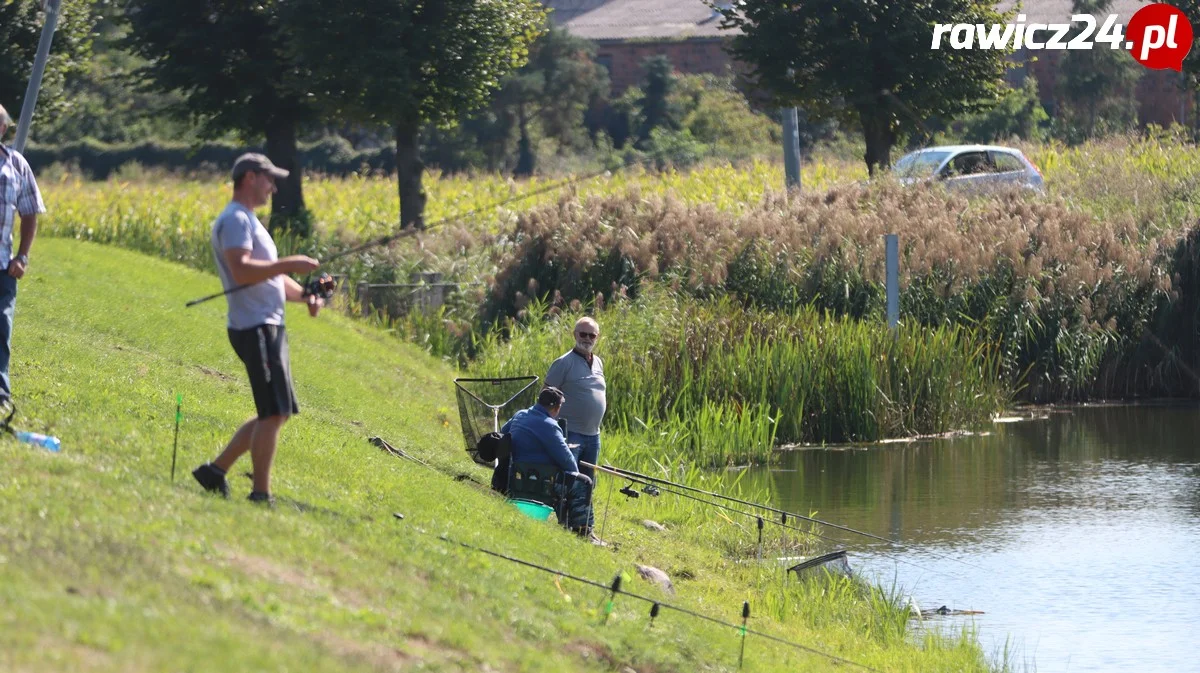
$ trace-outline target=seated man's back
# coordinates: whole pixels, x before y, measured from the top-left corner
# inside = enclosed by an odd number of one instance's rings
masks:
[[[563,431],[556,420],[564,397],[559,389],[547,387],[540,393],[537,404],[518,412],[503,425],[502,432],[510,434],[511,464],[541,464],[556,466],[561,472],[554,485],[555,493],[567,505],[558,512],[560,523],[584,535],[590,534],[593,522],[591,503],[591,480],[585,475],[579,474],[577,461],[567,445]],[[507,466],[497,468],[508,470]]]
[[[578,467],[575,458],[568,447],[560,427],[544,406],[537,404],[529,408],[519,411],[503,426],[502,431],[511,434],[511,461],[518,463],[528,463],[552,465],[567,473],[578,472]]]

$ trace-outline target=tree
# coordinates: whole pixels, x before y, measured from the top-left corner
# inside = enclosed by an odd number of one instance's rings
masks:
[[[1200,0],[1174,0],[1171,4],[1184,12],[1193,28],[1193,45],[1183,63],[1183,71],[1187,78],[1187,83],[1193,91],[1200,90]]]
[[[126,46],[150,62],[142,71],[148,86],[164,92],[182,92],[183,100],[173,108],[176,114],[201,122],[205,135],[222,135],[232,128],[246,135],[266,137],[267,153],[273,163],[292,172],[272,199],[271,228],[307,231],[297,139],[300,128],[319,119],[319,101],[311,95],[287,44],[288,30],[280,20],[281,0],[246,2],[239,0],[126,0],[126,15],[131,27]]]
[[[1056,112],[1074,131],[1071,140],[1082,140],[1094,137],[1100,132],[1108,130],[1123,130],[1137,123],[1136,87],[1142,68],[1125,49],[1111,49],[1103,44],[1097,44],[1091,49],[1065,51],[1060,68],[1059,92],[1062,98],[1062,110]],[[1072,14],[1109,15],[1112,0],[1073,0]],[[1075,34],[1082,31],[1082,26],[1076,26]]]
[[[531,48],[529,62],[508,78],[490,106],[498,118],[511,120],[516,125],[518,134],[518,156],[514,173],[519,176],[528,176],[534,172],[536,161],[530,129],[531,123],[536,123],[542,136],[554,139],[561,149],[581,149],[590,144],[584,124],[585,113],[605,100],[609,87],[607,70],[593,61],[595,47],[591,42],[569,35],[565,30],[551,27]]]
[[[401,226],[424,228],[423,213],[426,197],[421,183],[424,168],[419,147],[420,130],[427,122],[450,127],[460,115],[483,106],[507,76],[527,61],[529,47],[543,30],[545,11],[536,0],[345,0],[332,11],[326,0],[288,0],[286,22],[293,31],[291,45],[305,67],[305,78],[312,81],[322,100],[335,101],[343,117],[364,123],[387,123],[395,132]]]
[[[653,131],[660,128],[670,131],[680,130],[682,113],[672,101],[677,82],[671,62],[664,54],[646,59],[643,63],[644,76],[641,99],[639,100],[640,114],[639,140],[644,144],[649,140]]]
[[[685,113],[676,96],[678,80],[670,60],[663,55],[646,58],[642,63],[643,77],[639,86],[629,88],[615,100],[608,114],[607,129],[616,146],[623,147],[631,138],[639,151],[647,149],[656,130],[668,133],[680,131]]]
[[[166,94],[140,87],[132,74],[146,65],[145,60],[120,47],[129,28],[118,0],[98,0],[93,7],[95,19],[91,57],[83,71],[70,73],[64,84],[64,97],[69,104],[52,116],[39,116],[36,125],[38,140],[48,144],[60,144],[90,138],[106,143],[127,143],[157,139],[186,140],[194,142],[197,138],[195,126],[163,112],[172,103],[178,103],[182,97],[176,93]]]
[[[45,19],[40,0],[0,0],[0,102],[15,120],[20,113]],[[86,69],[91,49],[91,32],[94,21],[89,2],[85,0],[62,0],[55,32],[37,100],[38,115],[53,116],[59,114],[72,103],[64,95],[64,84],[69,74]]]
[[[1007,65],[1005,50],[950,49],[944,37],[940,49],[931,49],[935,24],[1001,24],[1005,19],[995,8],[995,0],[880,0],[868,2],[837,0],[743,0],[739,3],[715,5],[725,18],[721,26],[741,31],[732,40],[731,52],[739,60],[752,66],[751,80],[779,107],[801,106],[812,116],[860,123],[866,144],[865,161],[871,174],[890,165],[890,150],[901,134],[915,132],[923,119],[933,116],[949,118],[975,110],[996,97]]]
[[[1043,128],[1049,121],[1049,117],[1040,101],[1036,77],[1027,76],[1022,87],[1008,89],[992,107],[961,120],[963,139],[968,142],[987,143],[1002,141],[1015,137],[1028,141],[1041,139],[1043,135]]]

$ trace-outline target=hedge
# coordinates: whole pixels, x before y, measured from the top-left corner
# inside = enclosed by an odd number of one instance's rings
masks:
[[[61,145],[44,145],[32,144],[26,149],[25,156],[36,172],[56,163],[77,166],[86,176],[103,180],[124,165],[135,162],[146,168],[162,168],[174,171],[225,171],[242,152],[265,150],[260,146],[250,146],[221,142],[213,142],[196,145],[150,141],[134,144],[111,145],[89,139]],[[396,164],[394,146],[356,151],[344,138],[330,137],[314,143],[300,145],[301,160],[305,171],[336,175],[345,175],[360,172],[394,173]]]

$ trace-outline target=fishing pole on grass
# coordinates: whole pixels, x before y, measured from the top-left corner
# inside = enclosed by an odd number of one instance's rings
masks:
[[[904,544],[887,538],[812,517],[807,517],[769,506],[740,499],[716,492],[703,490],[668,480],[610,466],[599,466],[580,461],[580,464],[631,481],[635,481],[650,486],[657,484],[666,489],[668,493],[765,522],[769,522],[774,525],[829,541],[844,544],[843,540],[787,524],[788,517],[822,525],[884,542],[896,547],[905,548]],[[701,498],[683,491],[688,491],[771,512],[781,515],[781,520],[765,519],[753,513]],[[978,566],[954,557],[925,550],[928,555],[962,564],[974,568],[983,569]],[[934,570],[913,562],[883,553],[899,562],[930,572],[954,576],[948,572]]]
[[[381,437],[374,436],[367,439],[370,443],[392,456],[413,462],[441,475],[453,478],[456,481],[469,481],[483,488],[487,487],[468,474],[461,473],[453,474],[446,470],[433,465],[399,448],[392,445]]]
[[[376,247],[387,245],[396,240],[429,230],[490,210],[609,174],[612,172],[606,169],[565,180],[461,213],[436,220],[420,230],[411,226],[332,255],[326,258],[322,263],[326,265],[337,259]],[[336,282],[328,273],[322,273],[319,277],[303,284],[305,296],[314,295],[326,300],[331,298],[336,287]],[[235,286],[226,290],[187,302],[185,307],[189,307],[240,291],[258,283],[248,283]]]
[[[878,669],[789,640],[747,628],[746,621],[749,617],[748,602],[743,604],[743,623],[739,624],[726,621],[686,608],[628,591],[620,585],[619,578],[606,584],[498,552],[452,539],[447,535],[443,534],[436,537],[444,542],[530,568],[611,592],[610,599],[618,595],[622,595],[651,604],[651,614],[652,624],[661,609],[672,610],[688,616],[733,629],[741,636],[751,635],[837,662],[879,673]]]

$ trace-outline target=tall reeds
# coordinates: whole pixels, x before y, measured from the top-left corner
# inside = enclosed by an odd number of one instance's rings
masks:
[[[597,312],[602,332],[600,354],[605,363],[609,405],[606,428],[646,437],[651,444],[669,444],[703,465],[717,465],[767,461],[777,443],[871,441],[892,436],[939,432],[982,423],[1006,403],[1006,389],[999,379],[997,352],[960,327],[904,327],[892,334],[882,322],[829,316],[807,306],[785,312],[747,309],[728,297],[707,301],[687,298],[661,289]],[[532,303],[504,341],[494,333],[486,339],[472,371],[482,375],[543,375],[552,360],[572,348],[570,329],[574,316]]]

